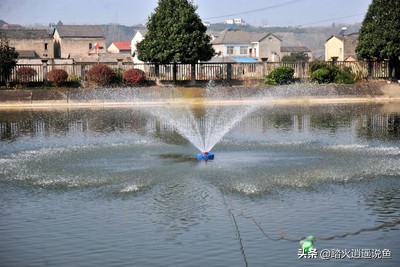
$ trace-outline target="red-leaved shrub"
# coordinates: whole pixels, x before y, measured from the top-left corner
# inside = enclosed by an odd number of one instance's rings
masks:
[[[20,67],[22,68],[18,68],[16,72],[18,81],[21,82],[25,83],[31,81],[37,74],[36,70],[30,67]]]
[[[63,83],[68,79],[68,74],[65,70],[59,69],[54,69],[49,72],[47,77],[48,81],[52,82],[56,87],[60,86]]]
[[[123,77],[126,83],[130,85],[138,85],[143,83],[146,79],[145,72],[139,69],[136,69],[133,68],[126,70],[123,75]]]
[[[96,84],[101,86],[112,83],[116,79],[117,75],[116,74],[112,68],[106,65],[102,64],[99,64],[92,66],[89,70],[87,74],[89,79],[89,81],[96,83]]]

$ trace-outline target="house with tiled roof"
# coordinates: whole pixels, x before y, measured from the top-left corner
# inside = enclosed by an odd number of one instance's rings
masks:
[[[325,41],[325,61],[337,60],[338,61],[355,61],[357,57],[355,51],[358,41],[359,33],[353,33],[349,34],[337,35],[333,35]]]
[[[71,58],[71,54],[94,54],[96,55],[106,53],[106,39],[105,35],[100,27],[96,25],[57,25],[54,32],[54,53],[56,58]]]
[[[26,29],[0,29],[0,35],[5,37],[9,40],[9,45],[15,48],[19,55],[19,59],[50,59],[54,58],[53,42],[53,38],[52,33],[45,29]]]
[[[142,63],[144,62],[138,59],[137,47],[137,43],[142,41],[147,33],[147,29],[143,28],[136,31],[133,38],[131,42],[131,51],[132,59],[134,63]]]
[[[226,57],[236,62],[251,62],[264,61],[275,62],[280,61],[281,55],[281,46],[282,40],[278,37],[271,33],[261,33],[249,32],[241,30],[225,30],[219,34],[217,38],[212,41],[212,44],[218,56],[212,60],[216,62],[219,58],[222,61],[227,61]]]
[[[111,44],[107,49],[108,52],[111,53],[126,54],[130,55],[131,53],[131,42],[117,41],[115,41],[111,43]]]
[[[310,62],[312,59],[312,52],[308,47],[304,46],[282,46],[281,49],[281,53],[282,57],[286,56],[290,56],[292,54],[304,54],[308,56]]]

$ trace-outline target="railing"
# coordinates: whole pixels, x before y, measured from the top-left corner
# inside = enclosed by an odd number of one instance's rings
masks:
[[[257,79],[263,79],[273,70],[281,66],[286,66],[294,68],[294,78],[309,79],[309,62],[295,62],[291,63],[281,62],[259,62],[257,63],[196,63],[194,68],[196,80],[200,81],[217,80],[234,80]],[[176,81],[188,81],[192,80],[192,64],[163,64],[157,65],[153,63],[146,63],[136,64],[132,62],[109,62],[107,63],[101,63],[107,65],[114,69],[126,70],[130,68],[135,68],[143,70],[146,74],[147,80],[155,80],[158,66],[158,75],[160,80],[165,81],[172,81],[174,78],[174,69],[176,69]],[[85,80],[87,72],[92,66],[99,63],[93,62],[82,63],[82,62],[49,64],[45,62],[42,64],[18,64],[12,71],[9,81],[18,82],[17,70],[23,67],[29,67],[34,69],[37,73],[32,79],[33,82],[40,82],[44,81],[47,73],[53,69],[64,69],[68,74],[70,79],[75,79]],[[389,74],[387,61],[377,62],[378,61],[370,62],[359,61],[357,62],[334,62],[338,67],[348,67],[360,77],[379,78],[388,78]]]

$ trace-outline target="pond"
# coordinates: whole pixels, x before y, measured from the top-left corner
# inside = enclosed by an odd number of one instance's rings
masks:
[[[400,109],[375,104],[266,106],[248,114],[213,146],[215,160],[197,161],[198,150],[164,118],[150,115],[141,106],[117,108],[64,108],[48,110],[28,109],[0,111],[0,261],[2,266],[312,266],[331,265],[361,266],[367,264],[375,266],[400,266]],[[315,237],[316,257],[302,255],[299,250],[299,240],[311,235]]]

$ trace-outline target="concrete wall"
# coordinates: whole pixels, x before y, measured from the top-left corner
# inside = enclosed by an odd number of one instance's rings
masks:
[[[80,89],[71,88],[67,89],[62,89],[42,90],[38,89],[30,90],[0,90],[0,108],[7,108],[28,105],[46,106],[51,105],[55,107],[61,107],[61,105],[84,105],[85,103],[92,106],[101,105],[116,105],[130,100],[122,99],[116,103],[112,96],[119,95],[123,95],[124,90],[131,91],[131,88],[109,89],[105,88],[103,89],[99,88],[95,90],[102,93],[97,94],[93,94],[93,89]],[[362,103],[380,101],[381,104],[383,100],[390,104],[390,101],[394,101],[393,104],[397,105],[400,98],[400,86],[398,83],[386,84],[373,84],[339,85],[318,85],[319,90],[315,91],[316,101],[322,103],[336,102],[341,103],[360,102]],[[311,95],[307,95],[308,102],[312,100],[312,91],[310,91]],[[154,87],[146,87],[142,90],[150,90]],[[303,93],[304,88],[299,87],[298,89]],[[156,86],[154,90],[160,90]],[[304,102],[299,103],[304,105]]]
[[[9,39],[9,45],[13,47],[17,50],[34,50],[38,57],[43,58],[54,58],[53,40],[49,37],[50,38],[42,39],[17,39],[19,40],[13,39]],[[47,49],[45,49],[45,44],[47,44]]]

